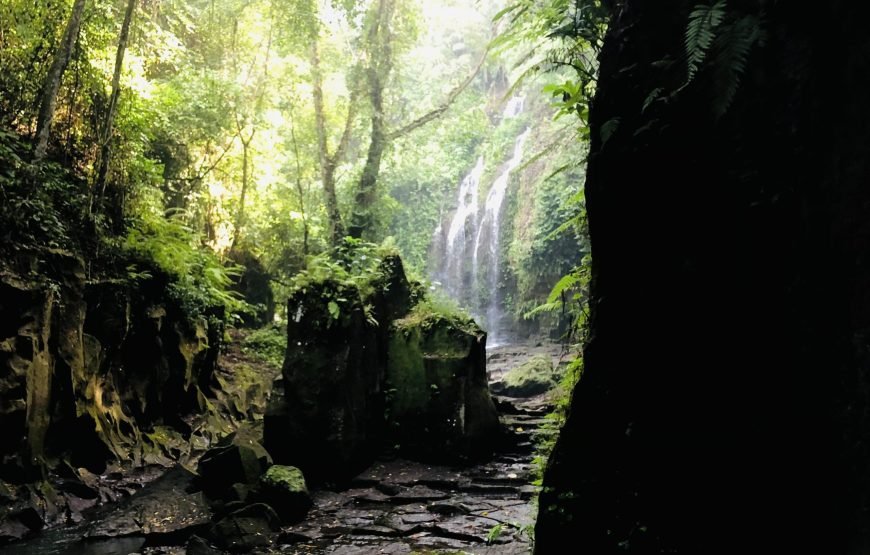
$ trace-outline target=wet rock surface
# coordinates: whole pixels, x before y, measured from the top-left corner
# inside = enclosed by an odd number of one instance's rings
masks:
[[[235,553],[244,553],[272,545],[274,534],[280,530],[281,524],[279,516],[268,504],[256,503],[239,509],[218,521],[211,530],[209,534],[219,548]]]
[[[186,540],[190,536],[209,525],[211,514],[208,503],[201,491],[194,491],[194,475],[181,467],[176,467],[153,482],[148,487],[117,506],[109,507],[93,518],[85,536],[90,539],[113,538],[131,536],[145,537],[150,543],[160,544],[165,543],[171,544]]]
[[[491,389],[493,393],[510,397],[528,397],[548,392],[557,386],[560,376],[554,367],[552,357],[548,354],[538,354],[521,364],[504,373],[501,379],[491,383]]]
[[[267,553],[332,554],[409,554],[415,552],[459,551],[476,554],[528,554],[531,548],[529,533],[534,521],[532,499],[536,493],[530,476],[534,447],[531,439],[538,434],[550,407],[544,396],[531,399],[498,400],[501,406],[510,406],[512,413],[502,417],[503,422],[512,432],[510,441],[488,462],[463,468],[431,465],[399,459],[379,461],[353,480],[348,489],[337,491],[323,489],[313,493],[313,506],[304,522],[283,529]]]
[[[517,397],[526,397],[539,394],[541,391],[530,390],[506,392],[508,374],[515,371],[521,367],[534,364],[533,360],[548,358],[552,362],[553,372],[553,380],[558,381],[564,374],[565,368],[575,358],[574,354],[569,352],[561,343],[530,341],[501,346],[487,350],[487,374],[492,392],[497,395]]]
[[[393,448],[358,476],[340,486],[310,490],[310,508],[304,521],[294,523],[283,517],[274,500],[263,498],[262,483],[232,483],[217,499],[206,497],[190,473],[179,466],[172,470],[150,467],[125,472],[111,467],[101,476],[84,473],[82,481],[69,480],[64,495],[90,505],[78,527],[49,530],[32,540],[0,548],[0,553],[53,555],[65,553],[96,555],[139,553],[145,555],[194,553],[204,555],[232,552],[322,554],[420,553],[527,554],[531,549],[529,533],[534,522],[536,489],[530,485],[535,438],[549,432],[542,428],[550,408],[546,395],[523,399],[495,398],[506,433],[495,454],[488,462],[460,467],[427,464],[396,458]],[[263,425],[249,422],[222,445],[257,446]],[[507,364],[520,364],[526,357],[522,354],[503,355],[495,352]],[[0,487],[1,499],[12,499],[16,492]],[[185,465],[196,468],[196,459],[189,459]]]

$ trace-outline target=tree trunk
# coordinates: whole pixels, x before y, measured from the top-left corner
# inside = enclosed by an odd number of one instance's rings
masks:
[[[328,236],[334,246],[344,235],[344,230],[338,204],[336,192],[335,173],[338,160],[330,155],[328,145],[327,127],[323,91],[323,83],[318,40],[316,35],[313,40],[311,57],[313,85],[312,91],[315,110],[318,150],[322,183],[329,226]]]
[[[137,0],[128,0],[119,38],[116,54],[111,93],[107,110],[100,134],[100,153],[98,170],[95,186],[100,192],[100,197],[104,195],[106,181],[111,154],[111,141],[114,123],[121,90],[120,82],[124,59],[129,39],[129,35]]]
[[[868,4],[837,0],[825,3],[767,2],[761,22],[769,41],[751,51],[732,108],[717,120],[710,100],[723,90],[709,65],[692,85],[667,102],[655,102],[644,109],[645,99],[658,87],[678,88],[685,80],[684,35],[694,1],[622,2],[600,57],[600,77],[591,113],[591,142],[586,192],[593,264],[590,330],[581,380],[573,393],[567,417],[545,472],[535,536],[536,554],[572,551],[600,555],[678,553],[822,553],[837,555],[870,553],[870,245],[870,132],[870,108],[863,83],[870,78]],[[729,2],[726,22],[739,21],[758,4]],[[662,60],[681,60],[672,70],[662,69]]]
[[[45,81],[41,97],[37,123],[33,161],[40,161],[45,157],[51,132],[51,124],[55,114],[57,105],[57,97],[62,79],[71,57],[74,44],[79,33],[86,0],[75,0],[68,22]]]
[[[370,101],[372,106],[371,129],[371,137],[366,162],[358,184],[352,216],[352,221],[348,231],[350,236],[356,238],[361,238],[364,232],[370,228],[373,220],[371,210],[375,203],[377,196],[377,185],[383,154],[387,145],[384,117],[383,94],[383,84],[381,77],[375,69],[369,69]]]
[[[239,240],[242,228],[244,224],[246,199],[249,177],[249,157],[250,145],[254,136],[253,131],[247,140],[242,139],[240,134],[240,139],[242,143],[243,151],[243,162],[242,185],[240,195],[239,205],[236,216],[232,241],[230,249],[231,251],[235,250]]]
[[[291,133],[296,169],[296,178],[295,183],[299,200],[300,212],[302,217],[303,231],[303,255],[309,255],[309,234],[310,234],[305,207],[305,192],[302,185],[302,172],[299,148],[296,132],[296,123],[291,105],[290,115]]]

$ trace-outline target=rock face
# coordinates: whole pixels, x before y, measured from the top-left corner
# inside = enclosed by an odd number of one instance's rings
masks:
[[[265,421],[265,446],[279,463],[300,467],[311,480],[346,480],[364,468],[385,441],[422,454],[468,454],[463,450],[487,446],[487,434],[497,434],[497,415],[487,389],[484,358],[485,334],[472,323],[449,318],[408,315],[419,298],[418,288],[408,282],[398,255],[385,256],[364,297],[355,284],[331,278],[321,279],[297,290],[288,302],[288,344],[284,367],[285,399],[271,406]],[[392,384],[401,382],[412,388],[397,395],[402,388]]]
[[[600,58],[600,78],[590,120],[592,137],[586,191],[593,260],[590,340],[585,349],[585,368],[545,475],[536,532],[536,553],[563,553],[565,544],[582,553],[867,553],[870,542],[870,294],[870,187],[870,135],[867,130],[870,110],[863,84],[870,75],[867,4],[835,0],[812,6],[797,2],[728,2],[715,49],[742,41],[733,24],[760,26],[768,41],[751,49],[730,109],[717,118],[712,107],[728,91],[721,81],[734,67],[712,52],[693,84],[675,96],[648,104],[651,90],[675,91],[685,80],[684,38],[689,15],[699,2],[628,2],[614,3],[613,23]]]
[[[198,409],[203,392],[212,379],[222,332],[217,319],[188,318],[178,305],[167,299],[166,281],[158,278],[136,286],[121,282],[86,282],[82,261],[71,254],[60,251],[47,251],[36,254],[23,254],[16,260],[6,260],[0,271],[0,456],[0,478],[20,483],[33,479],[27,468],[36,468],[59,456],[67,456],[74,465],[101,472],[108,456],[126,457],[141,438],[139,430],[160,423],[173,425],[182,414]]]

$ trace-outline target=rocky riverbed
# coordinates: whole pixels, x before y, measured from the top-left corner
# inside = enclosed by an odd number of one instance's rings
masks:
[[[532,476],[536,437],[549,432],[544,426],[550,407],[547,394],[526,398],[495,397],[506,433],[492,459],[462,467],[425,464],[395,457],[389,448],[374,464],[343,487],[322,487],[311,492],[312,507],[304,521],[291,525],[273,522],[265,529],[233,530],[229,533],[261,535],[254,553],[345,554],[405,554],[418,553],[529,554],[535,513],[534,499],[536,492]],[[130,487],[131,496],[87,509],[78,525],[48,531],[29,541],[0,548],[0,554],[74,554],[85,555],[170,554],[213,555],[221,552],[200,538],[214,535],[214,506],[202,492],[195,475],[180,464],[156,477],[153,466],[137,481],[126,475],[127,484],[142,484],[142,488]],[[498,380],[506,371],[544,353],[559,361],[558,346],[501,347],[488,353],[492,379]],[[230,524],[238,526],[245,521],[237,519]]]

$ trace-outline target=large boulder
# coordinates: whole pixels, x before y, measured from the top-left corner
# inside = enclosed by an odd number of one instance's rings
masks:
[[[489,393],[485,365],[485,351],[486,335],[474,321],[458,316],[449,316],[433,311],[426,305],[421,305],[407,317],[393,322],[387,359],[387,416],[390,434],[406,452],[429,458],[440,458],[474,454],[489,449],[497,438],[500,430],[497,412]]]
[[[351,476],[370,459],[372,446],[369,440],[376,432],[371,407],[381,387],[382,369],[378,363],[376,328],[367,318],[359,290],[354,284],[328,279],[296,291],[288,303],[288,348],[283,368],[285,405],[269,412],[283,412],[283,419],[269,419],[266,425],[270,427],[280,422],[277,437],[273,430],[266,431],[267,448],[277,456],[277,462],[301,468],[307,475],[317,478]]]
[[[485,369],[485,334],[471,319],[443,315],[420,302],[423,296],[420,285],[408,281],[399,255],[388,253],[377,259],[376,266],[368,269],[370,279],[363,283],[338,276],[331,277],[309,276],[306,285],[299,286],[288,301],[288,344],[283,371],[285,399],[273,399],[265,418],[265,444],[278,463],[299,467],[309,479],[341,481],[357,474],[385,444],[406,446],[407,451],[427,456],[468,455],[487,448],[498,434],[499,424],[494,404],[489,394]]]
[[[200,460],[198,470],[201,486],[206,493],[216,497],[226,495],[235,484],[255,484],[272,462],[271,457],[252,434],[243,429],[221,440],[216,447],[209,450]]]
[[[260,488],[260,495],[264,501],[274,508],[283,521],[287,523],[297,522],[303,519],[312,504],[303,473],[298,468],[280,465],[274,465],[264,474],[260,478],[259,482]]]

